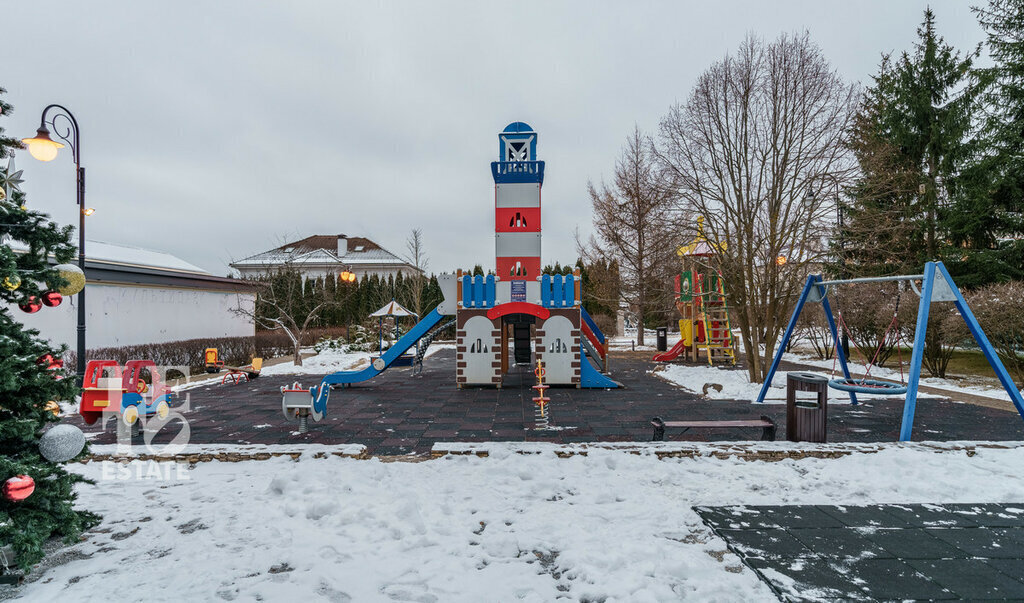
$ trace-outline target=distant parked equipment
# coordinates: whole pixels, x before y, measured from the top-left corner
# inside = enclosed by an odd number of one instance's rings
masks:
[[[224,362],[219,359],[218,348],[207,348],[204,353],[205,367],[207,373],[219,373],[224,366]]]

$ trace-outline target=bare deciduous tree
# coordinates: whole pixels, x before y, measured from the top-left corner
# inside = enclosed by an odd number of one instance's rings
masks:
[[[406,246],[408,254],[407,261],[418,270],[408,281],[412,287],[410,298],[413,303],[413,311],[422,318],[423,294],[427,279],[425,271],[428,265],[428,259],[425,253],[422,235],[422,229],[416,228],[411,231],[406,241]]]
[[[671,270],[677,241],[672,232],[674,203],[671,192],[660,185],[661,179],[649,139],[637,127],[628,138],[616,163],[614,181],[611,187],[602,183],[599,189],[589,182],[588,188],[591,199],[596,233],[586,244],[577,241],[578,251],[586,264],[594,264],[601,260],[618,262],[618,290],[621,297],[638,315],[638,344],[644,344],[644,316],[649,313],[663,311],[672,307],[666,295],[668,274]]]
[[[750,35],[735,56],[729,56],[711,66],[699,78],[687,102],[673,106],[660,125],[659,143],[656,151],[684,208],[704,217],[705,235],[723,246],[714,258],[725,279],[726,291],[741,333],[751,381],[761,382],[810,264],[822,260],[835,209],[835,198],[808,194],[827,180],[846,181],[851,162],[843,141],[858,95],[855,86],[845,84],[824,58],[819,48],[806,35],[783,35],[770,44]]]
[[[241,298],[232,313],[251,319],[257,327],[269,330],[281,330],[286,333],[293,345],[294,350],[293,361],[296,366],[302,366],[301,343],[307,330],[317,319],[325,309],[339,304],[342,300],[331,295],[322,287],[313,289],[312,299],[305,293],[303,274],[295,267],[288,263],[273,272],[252,278],[257,296],[253,308],[243,304]]]

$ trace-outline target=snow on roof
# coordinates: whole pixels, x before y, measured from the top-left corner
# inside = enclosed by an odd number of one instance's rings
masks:
[[[395,316],[414,316],[416,315],[394,300],[392,300],[379,309],[368,316],[374,317]]]
[[[210,276],[209,272],[169,253],[154,250],[87,239],[85,244],[86,258],[87,262],[92,263],[96,262],[196,274]],[[20,241],[14,241],[9,244],[16,251],[24,252],[26,248]]]
[[[169,253],[148,249],[104,242],[87,240],[85,249],[87,260],[153,268],[158,269],[209,275],[209,272]]]
[[[279,265],[287,263],[295,265],[329,265],[334,264],[357,265],[381,265],[404,266],[409,265],[406,261],[368,239],[359,237],[347,237],[347,252],[339,256],[337,248],[338,236],[332,235],[315,235],[231,263],[231,267],[268,266]]]

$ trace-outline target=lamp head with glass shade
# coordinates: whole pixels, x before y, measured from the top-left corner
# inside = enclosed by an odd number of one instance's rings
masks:
[[[46,162],[50,161],[56,158],[59,149],[64,147],[64,145],[51,139],[48,129],[43,126],[37,129],[37,133],[35,137],[22,139],[22,142],[27,145],[31,155],[38,160]]]

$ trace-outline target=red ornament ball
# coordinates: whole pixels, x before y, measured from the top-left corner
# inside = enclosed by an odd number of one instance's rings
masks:
[[[40,310],[42,306],[41,302],[37,296],[30,296],[24,304],[20,304],[19,307],[21,310],[27,313],[34,313]]]
[[[44,366],[48,369],[58,369],[63,368],[64,364],[63,359],[57,358],[48,353],[37,358],[36,363],[37,365]]]
[[[33,478],[27,475],[20,475],[10,478],[4,482],[2,489],[2,493],[5,499],[12,502],[19,502],[25,500],[34,492],[35,484]]]
[[[55,307],[60,305],[63,299],[63,297],[61,293],[57,291],[48,291],[42,295],[42,300],[43,305],[50,307]]]

